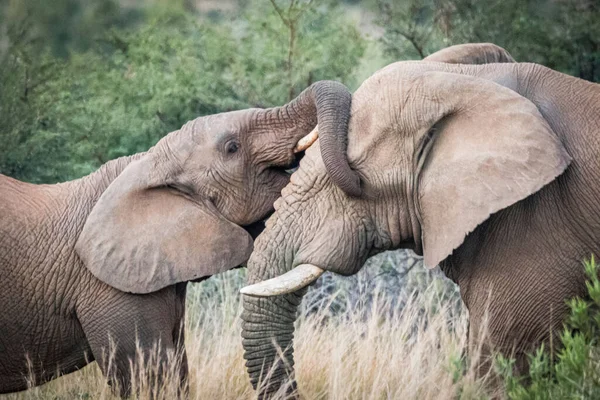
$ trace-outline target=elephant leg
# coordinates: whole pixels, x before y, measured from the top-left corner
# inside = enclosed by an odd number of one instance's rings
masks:
[[[79,317],[92,352],[102,371],[111,385],[121,396],[126,397],[132,393],[132,388],[136,391],[144,390],[146,384],[153,398],[155,388],[161,388],[165,379],[179,379],[185,384],[184,390],[187,394],[187,361],[183,344],[183,312],[175,294],[175,286],[157,292],[145,295],[134,295],[113,290],[112,295],[94,302],[95,306],[80,313]]]
[[[180,362],[179,373],[180,384],[179,391],[180,398],[189,398],[189,386],[188,375],[189,371],[187,355],[185,345],[185,304],[187,283],[178,283],[176,286],[176,292],[178,312],[181,316],[176,323],[173,332],[173,342]]]
[[[511,347],[500,345],[506,342],[506,335],[500,335],[488,331],[485,325],[492,322],[483,322],[478,318],[470,318],[467,334],[467,347],[464,354],[473,364],[475,377],[483,381],[490,399],[502,399],[506,398],[505,391],[505,386],[503,376],[499,375],[495,367],[497,357],[500,353],[505,357],[512,358],[514,361],[513,373],[517,376],[521,376],[524,382],[528,382],[527,373],[529,369],[528,352],[519,350],[517,345]],[[535,346],[530,346],[531,352]]]

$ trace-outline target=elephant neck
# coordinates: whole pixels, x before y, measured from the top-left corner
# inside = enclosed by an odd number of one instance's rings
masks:
[[[373,245],[377,252],[400,249],[410,249],[422,256],[421,226],[419,221],[418,208],[416,204],[414,183],[412,179],[404,179],[396,181],[402,177],[411,177],[411,172],[388,174],[387,178],[390,182],[382,186],[390,189],[378,194],[379,200],[372,204],[369,214],[375,218],[374,226],[376,230]]]

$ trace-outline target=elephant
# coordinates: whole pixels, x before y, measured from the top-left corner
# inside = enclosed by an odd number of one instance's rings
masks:
[[[268,397],[283,387],[293,393],[293,340],[296,311],[308,286],[327,270],[344,276],[357,273],[369,257],[386,250],[409,249],[422,256],[425,267],[440,266],[444,274],[458,285],[462,299],[469,313],[467,353],[472,352],[474,340],[487,331],[478,368],[480,377],[490,372],[489,388],[497,389],[501,380],[491,371],[493,354],[501,353],[515,358],[515,374],[527,372],[527,353],[543,343],[550,344],[562,328],[568,309],[565,299],[587,295],[583,261],[600,250],[600,86],[532,63],[498,63],[474,65],[421,61],[391,63],[367,79],[354,94],[351,102],[347,152],[351,175],[345,179],[355,185],[350,192],[330,180],[319,152],[319,140],[308,151],[275,205],[275,213],[269,218],[248,262],[248,286],[243,289],[243,342],[247,371],[255,390],[260,380],[259,397]]]
[[[116,159],[101,166],[96,172],[77,180],[53,185],[34,185],[0,175],[0,364],[0,394],[29,388],[28,377],[37,385],[78,369],[95,360],[111,383],[117,383],[122,396],[131,394],[130,362],[137,366],[136,348],[140,348],[147,360],[153,346],[157,346],[159,379],[169,356],[177,355],[181,388],[186,390],[187,364],[183,337],[186,285],[245,263],[253,249],[253,239],[260,231],[261,221],[273,211],[273,203],[289,180],[289,170],[309,143],[303,138],[317,125],[336,135],[346,135],[349,116],[336,110],[347,108],[352,96],[345,86],[333,81],[318,81],[283,107],[241,110],[196,118],[164,137],[146,152]],[[322,137],[324,153],[334,176],[339,166],[347,168],[345,138]]]

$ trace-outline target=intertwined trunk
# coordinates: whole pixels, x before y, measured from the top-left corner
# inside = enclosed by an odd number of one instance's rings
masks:
[[[348,125],[350,116],[352,95],[344,85],[333,81],[319,81],[307,88],[295,99],[283,106],[262,111],[256,121],[259,126],[263,125],[271,133],[275,127],[275,133],[269,137],[269,142],[260,142],[262,152],[266,157],[280,153],[279,149],[289,147],[291,142],[293,147],[298,141],[318,124],[321,153],[326,168],[331,180],[349,195],[358,197],[361,193],[359,176],[349,167],[346,153]]]
[[[247,369],[254,388],[259,390],[259,397],[264,398],[274,394],[286,381],[291,382],[286,391],[291,392],[295,389],[292,372],[294,363],[292,343],[297,310],[306,289],[294,293],[270,298],[255,298],[244,296],[243,327],[242,335]],[[285,106],[263,111],[265,120],[277,121],[279,128],[294,134],[301,130],[306,135],[306,127],[312,128],[318,122],[321,153],[329,178],[350,196],[358,196],[361,192],[359,179],[355,172],[350,169],[346,155],[348,124],[351,110],[351,95],[343,85],[335,82],[321,81],[312,85],[294,100]],[[290,225],[279,219],[272,223],[270,238],[274,238],[276,242],[267,242],[267,238],[259,237],[255,243],[255,253],[248,262],[249,284],[256,283],[282,274],[292,269],[294,252],[291,241],[284,241],[293,237]],[[283,140],[281,136],[275,140]]]

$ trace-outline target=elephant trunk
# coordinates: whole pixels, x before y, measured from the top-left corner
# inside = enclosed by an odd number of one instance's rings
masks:
[[[289,394],[295,390],[293,371],[294,362],[293,353],[294,324],[297,317],[298,307],[307,289],[302,289],[295,292],[266,298],[254,297],[243,295],[242,330],[243,345],[247,371],[253,386],[257,391],[261,399],[272,397],[284,385]],[[252,284],[276,277],[290,270],[293,265],[281,255],[288,252],[290,243],[282,242],[283,236],[277,234],[285,231],[291,233],[281,219],[277,218],[268,222],[275,239],[269,239],[259,236],[255,242],[255,251],[248,261],[248,282]],[[291,227],[296,237],[300,235],[299,226]]]
[[[318,124],[321,151],[323,162],[332,181],[349,195],[358,197],[361,193],[360,182],[357,174],[349,168],[347,156],[347,136],[351,107],[351,94],[342,84],[330,81],[321,81],[312,85],[301,93],[296,99],[281,107],[264,110],[263,117],[270,127],[276,126],[278,132],[272,141],[288,140],[285,145],[289,146],[289,135],[281,134],[282,131],[290,133],[294,142],[292,147]],[[288,394],[295,391],[293,372],[294,361],[293,352],[294,323],[296,319],[298,307],[307,289],[301,289],[294,292],[267,298],[259,298],[247,296],[243,297],[242,334],[247,370],[253,387],[259,391],[259,398],[268,398],[275,394],[282,386],[286,387]],[[249,283],[257,283],[289,271],[293,267],[280,253],[283,249],[282,243],[269,243],[260,237],[255,241],[255,252],[248,262]],[[274,222],[274,230],[284,230],[289,233],[289,226]]]
[[[286,390],[288,395],[296,390],[293,374],[294,361],[292,344],[294,333],[294,327],[298,306],[306,290],[302,290],[297,293],[268,298],[256,298],[245,296],[243,302],[244,309],[242,314],[243,324],[242,336],[246,366],[252,385],[258,392],[258,398],[263,399],[268,398],[275,394],[281,387],[288,383]]]
[[[349,167],[347,156],[347,137],[351,106],[352,95],[344,85],[334,81],[319,81],[307,88],[296,98],[284,106],[265,110],[264,119],[279,122],[279,128],[293,128],[284,130],[292,133],[295,143],[308,133],[318,124],[318,128],[322,158],[328,173],[333,182],[349,195],[358,197],[361,193],[359,176]]]

